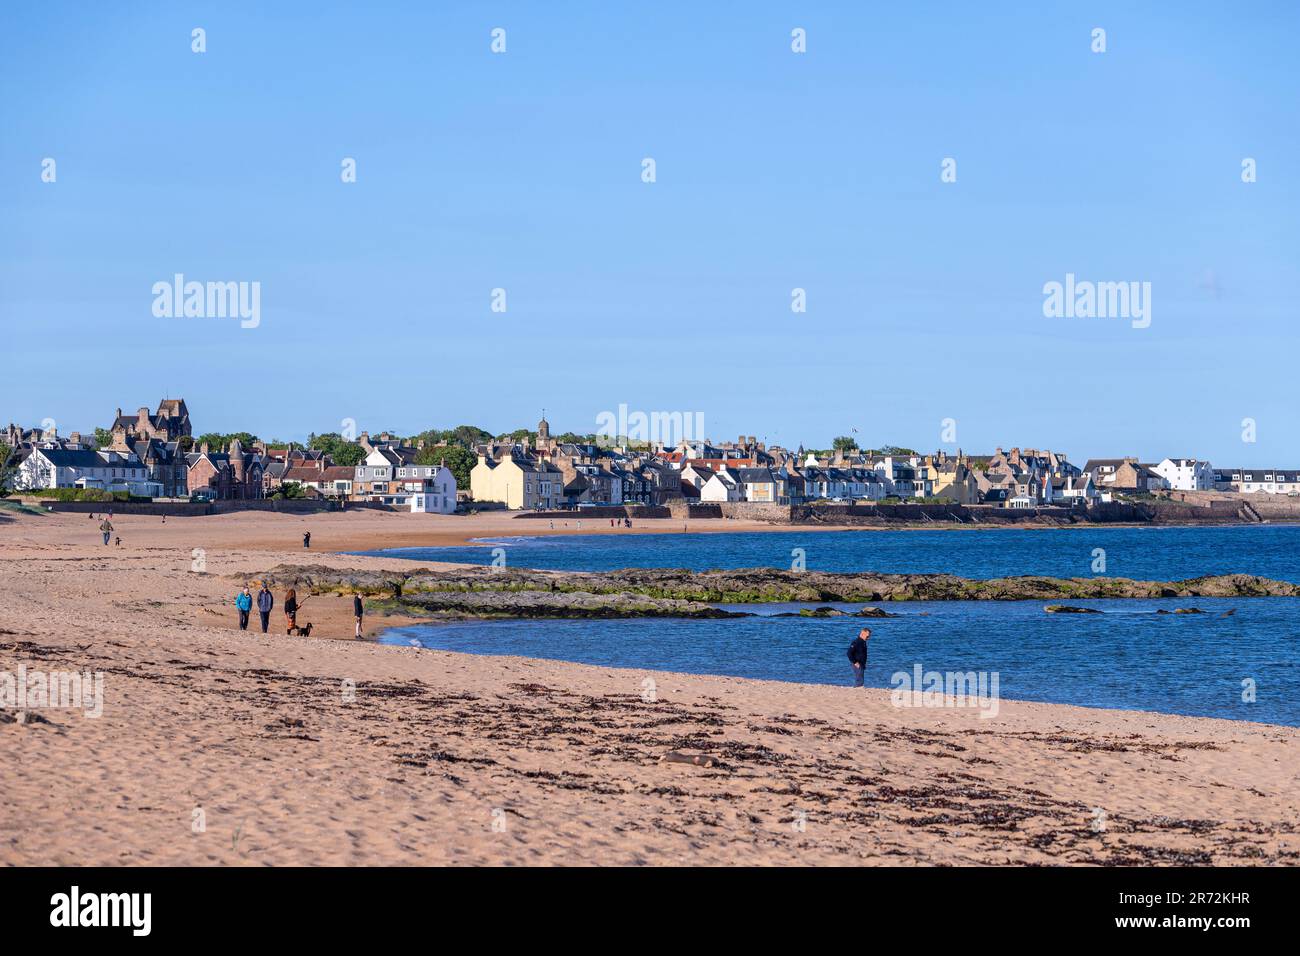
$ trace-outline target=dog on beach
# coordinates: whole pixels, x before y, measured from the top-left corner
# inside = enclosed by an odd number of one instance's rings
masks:
[[[300,626],[295,626],[288,629],[287,634],[308,637],[310,636],[313,624],[309,622]]]

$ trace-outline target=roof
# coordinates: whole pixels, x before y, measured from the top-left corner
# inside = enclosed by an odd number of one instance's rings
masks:
[[[85,449],[74,450],[58,448],[40,448],[35,449],[53,465],[59,467],[94,468],[107,467],[111,464],[100,456],[98,452]],[[136,461],[124,460],[120,463],[113,463],[113,467],[122,466],[143,467]]]

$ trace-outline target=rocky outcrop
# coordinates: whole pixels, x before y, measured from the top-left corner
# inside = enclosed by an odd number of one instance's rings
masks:
[[[661,617],[696,618],[724,618],[750,616],[741,612],[726,611],[704,603],[651,597],[627,592],[611,593],[534,591],[427,591],[408,593],[400,600],[401,609],[406,613],[448,620],[494,618],[599,618],[603,619]]]
[[[1099,609],[1065,605],[1048,605],[1044,607],[1044,611],[1048,613],[1065,614],[1093,614],[1102,613]]]
[[[526,616],[725,616],[729,613],[708,605],[783,602],[816,604],[873,602],[978,600],[983,601],[1040,600],[1059,602],[1107,598],[1167,598],[1300,596],[1300,585],[1244,574],[1210,576],[1178,581],[1141,581],[1122,578],[1067,578],[1024,576],[979,580],[944,574],[899,574],[800,572],[761,568],[693,572],[683,569],[630,569],[607,572],[558,572],[480,567],[445,570],[424,569],[368,571],[282,564],[265,575],[273,586],[383,596],[431,613]],[[860,616],[878,616],[888,612],[863,608]],[[819,609],[809,616],[832,616]]]

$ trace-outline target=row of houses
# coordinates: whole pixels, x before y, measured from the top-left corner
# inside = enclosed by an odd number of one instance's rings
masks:
[[[222,448],[194,442],[188,409],[183,399],[164,399],[153,413],[146,406],[129,416],[117,408],[106,445],[75,432],[64,438],[54,429],[23,429],[11,424],[3,434],[15,472],[9,483],[13,490],[89,488],[153,498],[263,499],[291,482],[308,494],[357,501],[376,501],[420,511],[452,512],[456,507],[456,482],[446,464],[418,464],[422,448],[407,446],[388,435],[372,444],[365,432],[360,440],[366,456],[357,466],[339,466],[321,451],[297,447],[271,448],[259,442],[246,446],[235,438]]]
[[[194,443],[188,408],[183,399],[163,399],[154,412],[143,406],[130,416],[117,409],[106,443],[73,433],[64,439],[53,430],[8,428],[4,434],[16,472],[10,483],[14,489],[95,488],[146,497],[261,499],[293,483],[310,496],[379,503],[420,512],[451,513],[465,500],[531,510],[631,504],[658,505],[673,501],[784,503],[920,500],[1026,508],[1056,505],[1081,506],[1122,496],[1176,490],[1300,494],[1300,471],[1288,469],[1217,469],[1199,458],[1170,458],[1146,464],[1133,457],[1090,460],[1079,468],[1060,452],[1016,447],[986,455],[899,452],[878,455],[849,448],[820,453],[769,446],[751,436],[717,444],[699,439],[650,448],[560,442],[552,437],[545,417],[538,424],[536,441],[488,442],[477,446],[468,490],[460,487],[435,446],[412,445],[386,433],[373,439],[364,431],[358,440],[365,457],[355,466],[338,465],[322,450],[231,441],[223,448]]]

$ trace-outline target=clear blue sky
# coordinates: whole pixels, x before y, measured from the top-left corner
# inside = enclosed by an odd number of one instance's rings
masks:
[[[939,447],[941,419],[956,418],[958,443],[970,452],[1015,444],[1062,449],[1078,462],[1089,456],[1201,455],[1219,463],[1300,465],[1297,362],[1300,273],[1300,5],[1292,3],[748,4],[481,3],[7,3],[0,17],[0,325],[0,418],[85,430],[165,395],[186,397],[198,429],[298,439],[354,418],[361,429],[412,432],[470,422],[498,431],[535,423],[544,405],[554,430],[591,431],[604,409],[703,411],[710,436],[821,446],[856,427],[862,443]],[[1044,319],[1042,285],[1070,272],[1088,280],[1152,282],[1152,327],[1139,331],[1123,320]],[[151,286],[179,271],[191,279],[260,281],[263,319],[255,330],[231,320],[154,318]],[[807,289],[808,313],[791,314],[791,288]],[[1258,183],[1240,182],[1242,157],[1258,160]],[[790,52],[791,28],[807,29],[808,53]],[[491,28],[507,30],[507,54],[490,53]],[[342,158],[357,159],[358,183],[340,183]],[[492,288],[507,289],[508,313],[489,311]],[[1258,421],[1258,444],[1242,444],[1242,418]],[[939,182],[944,157],[957,159],[958,182]],[[190,52],[193,27],[206,28],[208,52]],[[57,160],[57,183],[40,182],[42,158]],[[1107,29],[1107,53],[1089,50],[1095,26]],[[656,159],[658,182],[641,182],[642,158]]]

